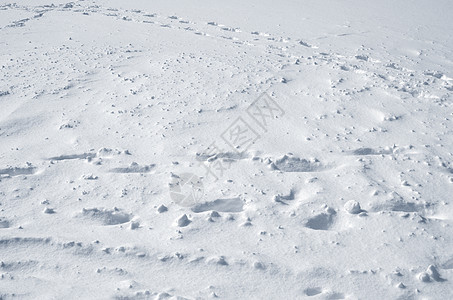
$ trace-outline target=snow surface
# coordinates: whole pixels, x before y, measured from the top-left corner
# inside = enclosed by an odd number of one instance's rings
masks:
[[[0,299],[305,299],[453,299],[453,104],[453,2],[449,0],[360,1],[356,0],[293,1],[183,0],[18,1],[0,0]]]

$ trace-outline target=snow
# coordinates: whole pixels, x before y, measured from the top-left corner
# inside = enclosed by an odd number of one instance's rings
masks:
[[[453,54],[453,1],[392,1],[324,0],[286,1],[130,0],[68,1],[26,0],[18,2],[0,1],[0,298],[51,299],[209,299],[446,299],[453,298],[453,134],[452,130]]]

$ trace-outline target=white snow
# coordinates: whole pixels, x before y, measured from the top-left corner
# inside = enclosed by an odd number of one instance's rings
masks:
[[[16,1],[0,0],[0,299],[396,299],[453,299],[453,101],[453,2],[418,0],[381,1],[333,0],[276,1],[140,0]]]

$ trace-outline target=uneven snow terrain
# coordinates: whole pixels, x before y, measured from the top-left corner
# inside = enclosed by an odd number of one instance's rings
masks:
[[[0,1],[0,299],[306,299],[453,299],[453,18],[453,1],[376,1],[342,0],[269,1],[148,0],[120,1]]]

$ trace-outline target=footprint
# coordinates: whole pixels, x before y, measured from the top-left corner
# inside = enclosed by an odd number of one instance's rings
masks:
[[[12,24],[5,26],[11,28],[18,27],[22,27],[26,25],[24,24],[30,20],[29,18],[24,18],[26,19],[16,20],[18,21],[13,21]]]
[[[316,172],[321,171],[326,169],[325,165],[324,167],[317,159],[311,161],[304,159],[299,159],[301,158],[285,155],[282,158],[278,159],[273,163],[271,163],[271,168],[275,170],[279,170],[285,172]]]
[[[362,156],[369,155],[375,155],[388,154],[392,154],[393,152],[391,149],[377,150],[370,148],[360,148],[355,150],[351,153],[354,155],[364,155]]]
[[[316,287],[312,288],[308,288],[304,290],[305,295],[311,297],[309,296],[314,296],[318,295],[322,293],[323,295],[323,299],[327,299],[331,300],[338,299],[345,299],[345,297],[343,293],[325,291],[324,293],[322,290],[323,289],[319,287]]]
[[[88,218],[92,220],[100,223],[103,225],[116,225],[125,223],[130,221],[133,217],[129,214],[124,212],[117,208],[111,209],[112,210],[94,208],[88,209],[83,208],[82,210],[81,217]]]
[[[325,213],[322,213],[308,219],[305,225],[307,227],[314,230],[329,230],[333,223],[333,216],[329,214]]]
[[[410,202],[406,200],[398,194],[394,193],[390,199],[375,201],[371,204],[371,211],[375,212],[384,211],[390,211],[411,212],[420,212],[425,208],[423,204],[420,203]]]
[[[332,227],[336,213],[334,209],[327,207],[325,212],[316,215],[307,219],[305,223],[305,227],[315,230],[328,230]]]
[[[369,57],[365,55],[356,55],[355,58],[359,60],[366,61],[370,60],[369,59]]]
[[[249,156],[247,153],[243,152],[238,153],[236,152],[224,152],[214,153],[216,152],[208,154],[206,153],[197,153],[196,155],[196,159],[200,161],[204,161],[211,162],[217,159],[221,159],[224,161],[228,162],[240,160],[248,158]]]
[[[442,267],[442,269],[450,270],[453,269],[453,257],[451,257],[451,258],[447,260],[447,261],[443,263],[441,267]]]
[[[239,198],[232,198],[230,199],[218,199],[212,202],[207,202],[200,204],[195,205],[191,210],[196,213],[199,213],[207,211],[212,211],[210,210],[221,212],[239,212],[243,211],[243,201]]]
[[[345,295],[343,293],[333,292],[326,295],[325,299],[333,300],[336,299],[345,299]]]
[[[35,173],[36,168],[32,167],[21,168],[19,167],[11,167],[4,169],[0,169],[0,175],[16,176],[23,175],[31,175]]]
[[[316,287],[312,288],[308,288],[304,290],[305,295],[308,296],[314,296],[319,294],[322,293],[322,289],[319,287]]]
[[[311,48],[312,48],[312,45],[308,44],[308,43],[303,41],[299,41],[299,44],[306,47]]]
[[[49,158],[48,160],[52,160],[57,161],[65,160],[84,159],[94,158],[97,155],[94,153],[84,153],[82,154],[76,154],[62,155],[54,157]]]
[[[134,162],[129,166],[127,167],[114,168],[109,171],[109,172],[114,173],[147,173],[151,171],[155,166],[154,164],[142,166]]]
[[[279,194],[274,196],[274,200],[275,202],[279,202],[285,204],[287,204],[283,201],[290,201],[295,199],[295,193],[294,189],[291,189],[287,195],[281,195]]]
[[[8,228],[10,227],[10,223],[7,219],[1,218],[0,219],[0,229],[4,228]]]
[[[250,33],[253,35],[255,35],[267,37],[271,35],[270,34],[256,31]]]
[[[5,237],[1,239],[0,240],[0,248],[3,247],[16,246],[25,245],[26,247],[30,247],[30,245],[43,245],[51,243],[51,238],[44,238],[24,237],[25,238],[19,237]]]

